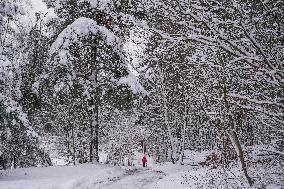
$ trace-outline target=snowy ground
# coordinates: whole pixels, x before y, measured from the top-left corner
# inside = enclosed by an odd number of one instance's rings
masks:
[[[86,164],[87,165],[75,166],[63,166],[43,168],[36,168],[22,169],[10,170],[6,172],[2,172],[2,176],[0,178],[0,188],[3,189],[84,189],[91,188],[97,184],[97,183],[106,182],[124,174],[124,170],[117,168],[107,166]]]
[[[250,188],[246,183],[237,167],[232,167],[226,170],[221,168],[213,169],[209,167],[202,167],[197,164],[202,161],[208,153],[189,152],[185,165],[172,165],[170,162],[162,165],[156,165],[150,164],[149,168],[142,168],[139,164],[134,167],[116,167],[99,164],[88,164],[76,166],[57,166],[45,168],[36,168],[20,169],[4,171],[0,171],[0,189],[175,189],[220,188],[242,188],[240,189]],[[259,188],[268,189],[284,189],[284,175],[283,166],[277,166],[273,167],[269,166],[257,166],[250,169],[250,173],[255,181],[255,185],[253,189]]]
[[[117,188],[124,189],[128,189],[149,188],[159,180],[165,176],[163,172],[156,171],[151,168],[133,168],[135,167],[126,168],[114,167],[103,165],[85,164],[87,165],[73,166],[63,166],[43,168],[36,168],[20,169],[5,171],[1,171],[0,182],[0,188],[3,189],[112,189]]]
[[[186,155],[189,158],[185,160],[185,165],[181,166],[175,166],[169,163],[161,166],[156,167],[155,169],[163,172],[166,176],[159,180],[155,185],[154,189],[284,189],[284,161],[281,160],[276,163],[274,162],[270,164],[260,164],[250,165],[249,170],[249,174],[252,178],[254,182],[253,188],[249,186],[243,176],[243,174],[240,170],[238,166],[234,165],[230,167],[226,168],[222,167],[215,168],[209,167],[203,167],[197,164],[199,162],[204,161],[205,157],[212,152],[204,152],[200,153],[196,152],[188,151]],[[254,160],[260,160],[258,155],[254,157],[250,157]],[[270,158],[275,158],[274,156]]]

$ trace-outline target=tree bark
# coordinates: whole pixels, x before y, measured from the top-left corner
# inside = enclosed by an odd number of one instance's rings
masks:
[[[251,178],[249,177],[246,165],[244,158],[244,154],[238,137],[236,131],[236,125],[233,114],[231,113],[228,98],[228,91],[225,78],[225,65],[223,61],[222,64],[222,79],[221,77],[223,88],[222,86],[223,92],[223,97],[224,107],[223,112],[224,126],[227,121],[229,128],[225,128],[226,130],[226,132],[230,139],[238,156],[239,162],[240,160],[241,169],[250,186],[254,185],[253,184],[253,182]]]
[[[245,162],[244,155],[241,145],[236,132],[234,131],[230,131],[232,132],[227,132],[228,135],[235,149],[235,151],[236,151],[240,162],[241,170],[243,171],[244,175],[248,182],[251,187],[253,184],[253,182],[251,178],[249,177],[247,167]]]
[[[91,115],[91,121],[90,125],[91,135],[90,154],[90,162],[99,162],[99,154],[98,156],[99,148],[99,135],[98,112],[98,108],[96,105]]]
[[[172,132],[169,121],[168,109],[167,102],[168,104],[167,98],[165,86],[164,79],[164,74],[161,66],[160,70],[160,74],[161,88],[163,106],[163,112],[165,128],[169,139],[171,151],[171,160],[173,164],[176,164],[177,160],[177,152],[174,140],[172,133]]]
[[[99,120],[98,113],[99,115],[98,111],[99,111],[98,105],[96,105],[95,114],[94,121],[95,119],[94,132],[95,135],[94,138],[95,136],[94,141],[94,150],[95,148],[94,154],[94,158],[96,162],[99,162],[99,152],[98,154],[99,150]]]
[[[92,114],[89,116],[91,116],[90,121],[90,137],[91,135],[90,144],[90,148],[89,157],[90,157],[89,161],[92,162],[93,162],[93,153],[94,139],[94,130],[92,122],[93,122]]]
[[[240,160],[241,169],[250,186],[254,185],[253,184],[253,182],[251,178],[249,177],[246,165],[244,158],[244,154],[238,137],[236,131],[236,127],[233,115],[231,113],[229,107],[229,103],[227,97],[227,89],[224,79],[223,81],[223,90],[224,108],[224,123],[227,119],[228,125],[229,123],[229,128],[226,129],[226,132],[230,139],[238,156],[239,162]]]
[[[73,155],[72,153],[73,157],[73,165],[77,164],[76,163],[76,151],[75,142],[74,129],[74,125],[72,125],[72,141]]]
[[[182,133],[182,138],[180,152],[179,163],[182,164],[183,164],[184,149],[185,147],[185,140],[186,128],[187,124],[186,115],[184,115],[184,119],[182,131],[181,135]]]
[[[91,134],[90,155],[90,162],[99,162],[99,154],[98,156],[99,148],[99,110],[100,94],[98,84],[98,71],[99,71],[97,63],[97,50],[98,39],[95,39],[93,43],[96,45],[91,45],[91,57],[89,61],[89,64],[92,70],[91,74],[89,77],[90,81],[92,81],[94,85],[93,92],[94,97],[90,100],[90,102],[89,106],[92,110],[91,111],[90,120]]]

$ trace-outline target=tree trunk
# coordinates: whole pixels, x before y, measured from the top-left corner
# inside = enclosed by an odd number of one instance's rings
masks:
[[[253,184],[253,182],[251,178],[249,177],[245,161],[244,156],[244,154],[239,140],[236,132],[234,131],[230,131],[232,132],[227,132],[228,135],[233,145],[235,150],[236,150],[240,163],[241,169],[243,172],[250,186],[254,185]]]
[[[176,164],[177,158],[176,152],[177,154],[177,152],[174,140],[172,133],[171,127],[170,127],[168,111],[166,90],[165,88],[164,79],[164,75],[161,67],[160,73],[161,85],[161,89],[163,104],[163,110],[164,122],[169,140],[170,144],[171,152],[171,160],[173,164]]]
[[[186,121],[186,117],[184,114],[184,121],[182,131],[181,135],[182,133],[182,138],[180,152],[179,163],[182,164],[183,164],[184,149],[185,147],[185,141],[186,127],[187,123]]]
[[[250,186],[252,186],[253,182],[251,178],[250,178],[248,174],[246,165],[245,163],[243,151],[238,137],[236,131],[236,126],[235,124],[233,115],[230,112],[229,107],[229,103],[227,99],[227,89],[225,83],[224,84],[224,103],[225,107],[224,114],[224,121],[225,123],[226,118],[228,122],[230,127],[226,129],[226,133],[227,133],[231,141],[238,156],[239,162],[240,160],[241,170],[244,174]],[[228,114],[230,115],[227,115]]]
[[[97,86],[98,82],[98,74],[97,55],[97,51],[98,39],[95,39],[92,43],[96,44],[94,45],[90,45],[91,47],[91,57],[89,61],[89,64],[92,70],[91,74],[89,77],[90,81],[92,81],[95,85],[93,89],[94,97],[90,101],[89,108],[92,108],[90,117],[91,116],[90,120],[91,134],[90,155],[90,162],[99,162],[99,154],[98,156],[99,148],[99,110],[100,94],[99,90],[101,89]]]
[[[91,116],[91,121],[90,125],[91,129],[91,136],[90,153],[90,162],[99,162],[99,154],[98,156],[99,148],[99,132],[98,115],[98,106],[96,105]]]
[[[70,156],[72,156],[71,147],[70,148],[70,143],[69,139],[70,141],[69,131],[68,127],[64,127],[66,128],[64,129],[66,133],[65,132],[66,136],[66,140],[67,152],[68,162],[68,166],[71,162],[70,161]],[[69,123],[68,123],[69,125],[71,124]]]
[[[97,107],[96,110],[95,115],[96,113],[95,119],[95,123],[94,127],[95,125],[94,129],[95,131],[94,135],[95,133],[94,147],[95,149],[94,158],[96,162],[99,162],[99,127],[98,112],[98,106],[95,107]]]
[[[94,128],[92,122],[93,124],[93,119],[92,115],[94,114],[89,115],[91,116],[90,121],[90,138],[91,136],[90,143],[90,148],[89,157],[90,157],[89,161],[92,162],[93,162],[93,154],[94,140]]]
[[[236,131],[236,125],[234,119],[234,117],[230,110],[230,107],[228,99],[228,91],[225,78],[225,65],[222,61],[222,69],[223,75],[222,79],[223,89],[223,100],[224,104],[223,117],[224,124],[227,122],[229,126],[229,128],[226,128],[226,132],[230,139],[238,156],[240,162],[241,168],[241,170],[244,174],[250,186],[254,185],[252,180],[249,176],[247,170],[246,164],[245,163],[243,151],[238,137]]]
[[[72,134],[71,132],[72,136],[72,141],[73,155],[72,153],[73,157],[72,160],[73,158],[73,165],[77,164],[76,163],[76,153],[75,140],[74,131],[74,127],[72,124]]]

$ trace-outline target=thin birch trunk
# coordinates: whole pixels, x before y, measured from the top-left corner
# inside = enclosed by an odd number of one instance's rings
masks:
[[[173,137],[172,132],[168,118],[168,111],[167,102],[167,98],[165,90],[164,81],[164,75],[161,67],[160,73],[161,85],[161,89],[163,101],[164,120],[164,123],[166,127],[167,133],[170,140],[171,154],[171,160],[173,164],[176,164],[177,159],[176,150],[176,149]]]
[[[224,124],[227,119],[228,125],[229,123],[229,128],[226,129],[226,133],[227,133],[231,141],[238,156],[238,158],[240,162],[240,168],[249,184],[251,187],[253,184],[253,182],[251,178],[249,177],[246,165],[244,158],[244,154],[238,137],[236,131],[236,127],[233,115],[232,114],[230,111],[229,107],[228,96],[227,98],[228,93],[226,83],[224,78],[222,79],[223,85],[223,92],[224,110]],[[223,65],[222,64],[224,70],[224,63]]]

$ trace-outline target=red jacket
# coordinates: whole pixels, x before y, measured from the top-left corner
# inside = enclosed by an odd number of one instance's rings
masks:
[[[145,163],[147,162],[147,159],[145,155],[142,159],[142,162]]]

